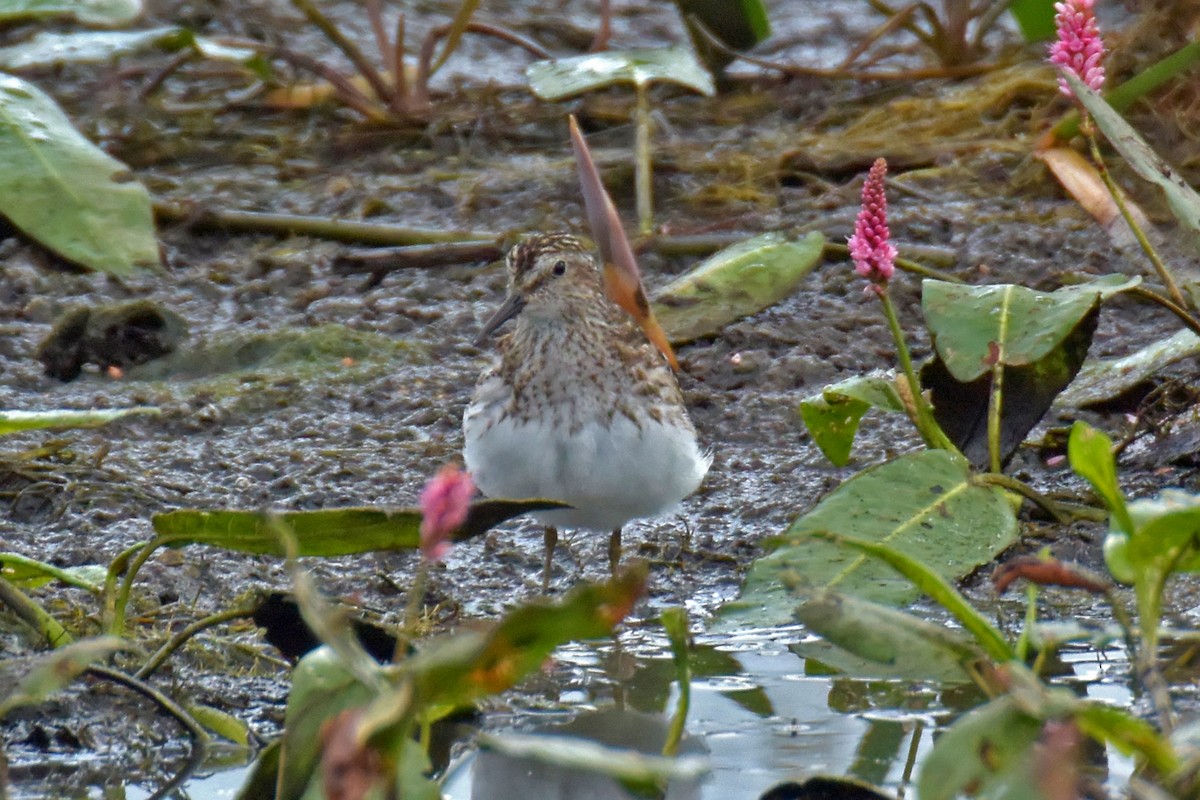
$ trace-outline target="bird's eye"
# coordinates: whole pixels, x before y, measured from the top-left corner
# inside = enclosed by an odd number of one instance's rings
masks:
[[[561,276],[565,274],[567,266],[566,262],[564,260],[560,260],[555,263],[552,269],[552,271],[555,276]]]

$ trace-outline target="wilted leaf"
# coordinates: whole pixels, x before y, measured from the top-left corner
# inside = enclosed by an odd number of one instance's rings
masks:
[[[876,669],[869,676],[860,674],[855,677],[892,678],[965,683],[971,680],[963,665],[983,658],[983,654],[968,637],[943,625],[923,620],[903,612],[836,592],[819,590],[804,599],[795,611],[795,617],[810,630],[834,645],[872,663]]]
[[[965,715],[939,736],[934,747],[922,764],[917,786],[920,800],[953,800],[966,794],[1008,800],[1040,798],[1032,776],[1033,749],[1041,733],[1042,721],[1022,711],[1011,696],[1004,695]]]
[[[29,19],[43,19],[63,17],[71,17],[84,24],[116,27],[132,22],[142,12],[142,3],[138,0],[5,0],[0,6],[0,23]]]
[[[836,466],[843,466],[848,463],[853,443],[862,418],[871,407],[904,413],[905,408],[892,377],[873,375],[855,377],[824,387],[820,394],[802,400],[799,407],[801,416],[814,441],[829,460]]]
[[[606,51],[569,58],[539,61],[532,64],[525,70],[532,90],[542,100],[555,101],[619,83],[629,83],[639,87],[654,82],[676,83],[708,96],[715,94],[715,88],[711,74],[700,64],[689,50],[681,47],[671,47],[624,51]]]
[[[1074,381],[1055,401],[1055,406],[1065,408],[1081,408],[1115,399],[1147,380],[1170,364],[1200,354],[1200,338],[1190,330],[1182,330],[1167,338],[1146,346],[1131,354],[1120,358],[1104,360],[1091,359],[1084,362]]]
[[[77,410],[65,409],[41,411],[0,411],[0,436],[28,430],[47,428],[62,428],[95,427],[131,415],[142,414],[159,415],[160,409],[153,407],[134,407],[123,409],[111,409]]]
[[[784,535],[765,544],[775,550],[750,566],[739,599],[723,608],[724,625],[738,623],[759,626],[785,624],[791,617],[795,602],[792,587],[804,592],[824,586],[863,599],[899,607],[913,601],[920,591],[910,581],[883,562],[831,542],[816,540],[811,535],[819,531],[885,545],[923,564],[944,580],[953,580],[970,572],[1014,541],[1018,526],[1011,506],[1000,489],[973,484],[967,461],[946,451],[934,450],[911,454],[855,475],[794,523]]]
[[[126,277],[137,269],[158,267],[160,259],[150,198],[145,188],[133,177],[128,168],[99,149],[78,132],[55,102],[38,88],[12,75],[0,75],[0,212],[22,232],[68,260],[87,268]]]
[[[0,720],[12,709],[22,706],[37,704],[68,685],[86,670],[92,663],[104,659],[127,646],[119,637],[103,636],[73,642],[39,658],[31,670],[20,679],[12,693],[0,705]]]
[[[1067,146],[1057,146],[1037,151],[1034,155],[1042,161],[1071,197],[1099,223],[1114,244],[1121,248],[1137,246],[1136,238],[1100,175],[1095,165],[1076,150]],[[1130,197],[1123,197],[1126,209],[1144,231],[1149,223],[1144,213]]]
[[[803,279],[821,261],[825,237],[819,232],[813,232],[795,242],[778,233],[767,233],[736,244],[717,253],[658,292],[653,305],[654,312],[672,343],[678,344],[718,333],[726,324],[771,306],[792,294]]]
[[[297,556],[336,556],[383,550],[419,548],[420,509],[399,508],[352,507],[310,511],[279,512],[273,517],[292,531],[298,546]],[[276,523],[259,511],[184,509],[155,515],[152,522],[162,545],[206,544],[240,552],[286,556],[273,527]],[[464,526],[454,534],[454,541],[463,541],[485,532],[499,523],[523,513],[559,507],[561,503],[543,500],[480,500],[473,503]]]
[[[1108,140],[1134,170],[1144,179],[1159,186],[1165,193],[1168,203],[1177,218],[1195,234],[1200,234],[1200,195],[1159,156],[1131,126],[1100,96],[1067,70],[1060,70],[1078,99],[1091,114],[1097,125]]]

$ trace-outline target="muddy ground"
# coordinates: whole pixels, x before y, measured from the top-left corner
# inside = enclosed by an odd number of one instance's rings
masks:
[[[460,418],[487,353],[470,345],[481,323],[503,296],[504,275],[497,263],[395,271],[378,280],[335,272],[332,261],[352,246],[309,238],[203,232],[176,223],[160,231],[167,271],[123,281],[76,273],[15,236],[0,242],[0,409],[157,405],[163,413],[91,430],[9,436],[0,443],[0,546],[62,566],[101,564],[151,534],[150,515],[179,507],[312,509],[365,504],[413,504],[426,477],[460,453]],[[869,83],[747,75],[714,100],[656,89],[656,222],[671,235],[819,229],[838,242],[851,232],[862,170],[879,154],[893,159],[892,231],[901,248],[938,247],[944,268],[966,279],[1052,287],[1065,272],[1137,273],[1143,263],[1116,250],[1105,233],[1061,191],[1029,153],[1037,133],[1066,109],[1048,70],[1026,65],[993,94],[995,75],[962,82]],[[363,126],[351,112],[331,106],[281,114],[249,103],[216,107],[241,84],[216,70],[185,69],[147,99],[138,93],[168,56],[142,55],[112,66],[64,67],[31,76],[63,103],[82,130],[132,167],[156,197],[220,208],[283,212],[512,235],[584,225],[564,125],[567,110],[579,114],[623,213],[633,218],[631,98],[620,90],[557,105],[536,101],[518,86],[525,57],[493,43],[468,40],[440,87],[432,123],[395,130]],[[917,446],[907,423],[871,416],[851,468],[833,469],[811,442],[794,412],[800,398],[835,380],[892,365],[886,324],[847,263],[829,260],[788,300],[680,350],[681,381],[696,427],[716,458],[704,486],[674,515],[629,526],[626,550],[654,564],[644,619],[665,606],[685,604],[700,623],[733,594],[759,540],[777,531],[858,468]],[[94,685],[4,723],[14,783],[30,791],[47,771],[75,787],[111,780],[132,768],[170,772],[159,744],[175,742],[168,726],[118,690]],[[68,384],[44,376],[33,352],[56,318],[72,306],[149,297],[185,317],[191,332],[181,358],[115,379],[92,370]],[[279,561],[195,548],[164,553],[142,569],[133,628],[150,638],[237,601],[253,589],[287,585]],[[249,624],[202,639],[177,659],[161,685],[179,695],[234,711],[270,736],[281,716],[287,680]],[[431,579],[434,627],[491,615],[537,591],[542,533],[530,523],[510,524],[457,549]],[[340,62],[332,47],[281,0],[275,2],[152,4],[144,24],[189,24],[208,34],[284,38],[290,48]],[[876,22],[853,4],[775,0],[776,37],[766,56],[829,65]],[[394,621],[416,560],[408,553],[308,562],[323,589]],[[564,54],[591,30],[593,5],[570,1],[486,4],[485,12]],[[967,109],[968,130],[936,132],[897,112],[897,129],[858,138],[846,134],[856,119],[895,100],[992,97]],[[1091,354],[1126,353],[1174,328],[1160,313],[1122,299],[1105,311]],[[683,32],[668,4],[617,2],[615,46],[650,46],[682,41]],[[556,591],[605,572],[604,539],[577,535],[557,561]],[[86,632],[96,608],[84,592],[42,590],[36,595],[64,620]],[[1046,488],[1080,490],[1068,473],[1031,452],[1018,456],[1014,471]],[[1193,466],[1146,459],[1130,486],[1195,485]],[[917,276],[896,280],[896,295],[920,356],[929,353],[919,317]],[[651,292],[700,260],[648,252],[641,259]],[[1055,541],[1065,556],[1099,563],[1100,530],[1081,527]],[[994,61],[1034,63],[1040,54],[1004,30],[988,41]],[[327,4],[352,37],[370,42],[365,16],[350,2]],[[31,652],[18,624],[0,615],[5,658]],[[452,13],[452,3],[435,2],[410,12],[410,32]],[[1168,152],[1186,140],[1144,108]],[[1045,528],[1033,527],[1021,550],[1045,545]],[[1111,8],[1117,30],[1136,21]],[[1098,418],[1113,431],[1125,423],[1115,414]],[[570,21],[574,27],[538,22],[545,14]],[[1158,215],[1169,248],[1174,230]],[[921,63],[912,52],[893,63]]]

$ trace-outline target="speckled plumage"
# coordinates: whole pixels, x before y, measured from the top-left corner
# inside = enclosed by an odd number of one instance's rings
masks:
[[[517,314],[512,331],[499,339],[497,357],[481,377],[464,418],[465,461],[481,491],[492,497],[545,497],[570,503],[574,508],[538,514],[545,524],[601,530],[619,529],[627,520],[666,512],[697,488],[712,459],[700,449],[677,382],[663,355],[648,341],[632,317],[606,297],[596,257],[572,236],[554,234],[534,236],[513,248],[508,257],[509,297],[504,314]]]

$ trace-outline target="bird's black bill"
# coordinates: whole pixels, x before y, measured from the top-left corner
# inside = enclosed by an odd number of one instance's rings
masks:
[[[525,305],[525,300],[519,295],[514,294],[508,296],[503,303],[487,321],[474,341],[474,345],[478,347],[496,330],[504,323],[521,312]]]

